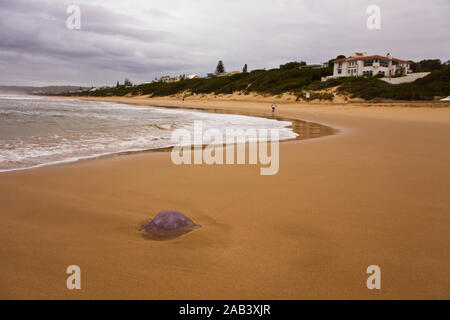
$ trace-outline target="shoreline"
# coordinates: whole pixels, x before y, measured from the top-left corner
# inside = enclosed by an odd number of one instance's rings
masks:
[[[278,100],[273,97],[263,97],[257,98],[251,97],[245,98],[237,98],[232,95],[230,96],[210,98],[210,96],[202,97],[189,97],[183,102],[180,98],[174,97],[161,97],[151,98],[147,96],[143,96],[121,97],[117,96],[109,97],[93,97],[89,96],[75,97],[50,96],[50,97],[66,99],[76,99],[92,101],[103,101],[121,103],[142,106],[151,106],[169,108],[177,108],[197,110],[209,109],[212,110],[218,109],[230,112],[236,112],[244,115],[259,116],[270,116],[272,113],[270,109],[271,102],[276,102],[278,107],[276,114],[295,119],[298,114],[292,113],[286,113],[292,109],[306,111],[302,115],[301,120],[309,121],[313,122],[312,118],[305,118],[305,114],[323,112],[331,112],[337,114],[345,114],[350,115],[357,114],[361,116],[373,116],[394,119],[392,120],[425,121],[441,122],[450,123],[448,117],[450,114],[450,102],[435,101],[433,102],[422,101],[406,102],[408,101],[376,103],[356,101],[347,103],[335,102],[299,102],[283,99]],[[331,123],[320,122],[327,126],[333,126]],[[373,111],[369,115],[367,111]],[[430,110],[433,115],[430,118]],[[439,117],[434,115],[439,113]]]
[[[291,128],[293,132],[297,134],[296,138],[283,139],[278,142],[282,143],[299,140],[317,139],[339,134],[340,130],[324,124],[306,121],[301,119],[284,117],[275,115],[259,114],[254,113],[214,108],[201,108],[182,106],[165,106],[161,105],[155,106],[147,104],[146,107],[190,110],[206,113],[232,114],[253,117],[259,117],[269,119],[274,119],[278,121],[284,121],[291,122],[291,124],[285,128]],[[0,170],[0,174],[17,171],[37,169],[48,166],[76,163],[80,161],[89,161],[111,157],[142,153],[165,152],[169,152],[174,147],[170,147],[134,150],[127,150],[108,153],[88,156],[75,159],[68,159],[35,165],[30,167],[4,170]],[[309,127],[315,127],[320,130],[319,134],[304,137],[303,131],[305,131],[309,134]],[[119,102],[121,103],[133,106],[143,106],[129,101],[127,102]],[[78,100],[84,100],[108,102],[115,102],[117,101],[80,99]],[[54,96],[50,98],[65,98],[63,97]],[[204,149],[207,145],[203,145]]]
[[[257,166],[174,166],[167,152],[150,152],[100,159],[1,174],[0,257],[0,298],[11,299],[337,299],[449,299],[450,244],[450,197],[450,150],[446,147],[450,133],[450,108],[371,107],[354,105],[301,105],[280,103],[277,115],[326,124],[345,131],[324,139],[294,140],[280,145],[280,171],[276,176],[261,177]],[[157,242],[143,239],[138,227],[150,220],[161,210],[179,210],[203,228],[171,241]],[[186,105],[210,106],[236,111],[271,114],[270,104],[257,102],[197,101],[188,99]],[[82,291],[66,290],[66,267],[78,264],[82,271]],[[382,290],[376,292],[366,289],[367,266],[380,265],[382,272]],[[179,105],[180,101],[141,98],[128,100],[142,104]],[[116,102],[123,102],[128,98],[118,98]]]

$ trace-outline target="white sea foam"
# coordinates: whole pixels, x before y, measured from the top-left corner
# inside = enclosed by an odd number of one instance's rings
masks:
[[[182,128],[193,132],[195,120],[203,120],[204,130],[215,127],[223,132],[228,128],[254,129],[265,128],[279,128],[281,140],[296,138],[296,134],[289,128],[290,122],[249,116],[200,112],[192,110],[132,106],[118,103],[86,101],[71,99],[58,99],[41,97],[0,94],[0,172],[24,169],[65,162],[69,162],[111,154],[149,150],[174,146],[171,140],[171,131]]]

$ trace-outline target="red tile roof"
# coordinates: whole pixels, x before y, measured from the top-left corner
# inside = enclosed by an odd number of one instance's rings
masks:
[[[410,64],[410,62],[408,61],[403,60],[394,58],[389,58],[385,56],[376,55],[368,56],[359,56],[359,53],[357,57],[353,57],[338,59],[334,61],[337,62],[354,61],[361,60],[374,59],[387,60],[391,60],[403,63],[407,63]]]

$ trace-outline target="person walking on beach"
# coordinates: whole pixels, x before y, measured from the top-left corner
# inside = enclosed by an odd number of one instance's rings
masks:
[[[274,102],[272,105],[272,112],[274,113],[277,106]]]

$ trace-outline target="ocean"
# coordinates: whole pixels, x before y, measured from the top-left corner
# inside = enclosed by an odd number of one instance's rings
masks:
[[[226,128],[253,129],[279,129],[280,140],[294,139],[297,135],[290,127],[291,122],[250,116],[202,112],[194,110],[163,108],[159,107],[142,107],[110,102],[89,101],[73,99],[62,99],[24,95],[0,94],[0,172],[25,169],[65,162],[73,162],[78,160],[126,152],[143,151],[171,147],[177,143],[170,140],[174,129],[185,129],[193,133],[195,120],[202,120],[204,132],[211,128],[218,129],[225,133]]]

